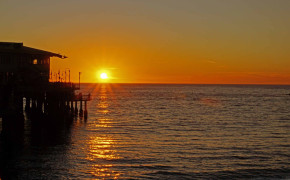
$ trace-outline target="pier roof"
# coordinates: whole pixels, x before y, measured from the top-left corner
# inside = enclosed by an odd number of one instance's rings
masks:
[[[65,56],[60,54],[47,51],[42,50],[29,47],[25,46],[23,46],[23,43],[5,42],[0,42],[0,53],[10,53],[21,54],[38,55],[53,57],[63,58],[61,59],[68,58]]]

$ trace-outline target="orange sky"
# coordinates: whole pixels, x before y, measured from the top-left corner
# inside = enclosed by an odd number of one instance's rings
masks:
[[[286,0],[185,0],[112,0],[108,1],[98,0],[70,0],[58,1],[13,0],[9,1],[0,1],[0,41],[24,42],[24,45],[64,54],[70,58],[63,60],[52,58],[52,67],[54,71],[70,69],[73,82],[78,80],[78,72],[82,72],[82,82],[100,82],[96,74],[102,70],[107,71],[110,78],[107,82],[120,83],[162,83],[243,84],[290,84],[290,1]]]

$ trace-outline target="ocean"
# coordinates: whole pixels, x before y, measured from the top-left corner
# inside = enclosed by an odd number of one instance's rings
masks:
[[[10,179],[290,179],[290,86],[266,85],[177,85],[155,84],[82,84],[82,92],[91,93],[92,99],[88,104],[88,119],[76,118],[70,123],[55,127],[40,126],[36,129],[32,122],[26,117],[23,134],[12,143],[1,138],[0,145],[0,177]]]

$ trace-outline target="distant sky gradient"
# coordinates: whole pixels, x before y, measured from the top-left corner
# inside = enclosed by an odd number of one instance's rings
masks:
[[[64,54],[70,58],[63,60],[53,58],[52,67],[54,71],[70,68],[73,81],[78,81],[78,72],[82,71],[82,80],[86,82],[99,82],[96,73],[101,69],[106,70],[112,78],[109,82],[132,83],[166,83],[239,84],[290,84],[290,0],[48,0],[0,0],[0,41],[24,42],[25,45]]]

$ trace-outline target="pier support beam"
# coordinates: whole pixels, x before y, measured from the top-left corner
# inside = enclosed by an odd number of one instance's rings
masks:
[[[47,114],[48,112],[48,103],[46,99],[44,102],[44,113]]]
[[[83,117],[83,111],[82,104],[82,100],[80,100],[80,109],[79,116],[82,117]]]
[[[70,101],[71,105],[70,108],[73,113],[74,110],[73,101]]]
[[[34,99],[32,99],[32,108],[31,106],[32,111],[35,111],[36,109],[36,100]]]
[[[37,111],[39,112],[43,112],[43,101],[40,97],[38,100],[37,98]]]
[[[75,114],[77,115],[78,114],[77,101],[75,101]]]
[[[29,111],[30,109],[30,98],[26,97],[26,100],[25,111]]]
[[[85,101],[85,104],[84,117],[86,121],[88,115],[87,112],[87,101]]]

